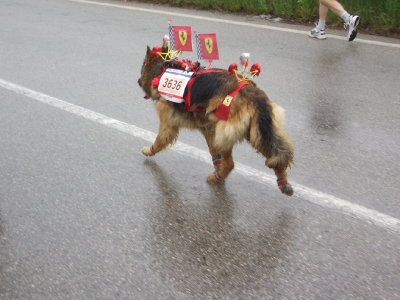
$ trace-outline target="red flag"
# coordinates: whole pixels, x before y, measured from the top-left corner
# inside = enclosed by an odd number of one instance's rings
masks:
[[[196,34],[197,42],[198,48],[199,46],[198,52],[199,50],[201,55],[200,55],[199,59],[210,60],[215,60],[219,59],[218,47],[217,44],[216,35],[215,33],[211,33],[209,34]]]
[[[183,51],[192,51],[192,41],[191,26],[172,26],[173,47],[174,50]]]

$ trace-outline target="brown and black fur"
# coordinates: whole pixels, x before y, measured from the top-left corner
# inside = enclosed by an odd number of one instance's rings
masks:
[[[138,83],[145,93],[155,101],[155,106],[159,116],[159,132],[152,147],[144,147],[141,152],[147,156],[151,156],[165,149],[177,140],[180,128],[197,129],[203,134],[207,142],[212,159],[222,157],[221,163],[214,166],[214,172],[207,177],[207,181],[211,183],[220,183],[226,178],[234,167],[234,162],[232,156],[232,150],[234,145],[244,140],[248,141],[255,150],[266,158],[266,166],[273,169],[279,182],[284,182],[278,186],[282,193],[289,195],[294,194],[290,183],[286,182],[288,176],[286,170],[293,162],[294,154],[292,142],[284,130],[284,111],[280,106],[270,101],[267,95],[254,84],[244,85],[233,99],[228,120],[224,121],[217,118],[213,113],[229,93],[237,87],[238,81],[234,75],[230,75],[227,71],[221,70],[215,73],[205,73],[198,76],[194,82],[191,92],[191,108],[203,108],[207,112],[190,112],[186,111],[183,104],[174,103],[161,97],[156,88],[152,86],[152,80],[162,72],[163,65],[166,63],[161,57],[152,55],[151,50],[147,46],[147,52],[143,64],[140,77]]]

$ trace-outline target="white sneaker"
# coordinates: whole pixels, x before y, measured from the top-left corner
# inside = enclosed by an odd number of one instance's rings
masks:
[[[348,34],[347,35],[348,41],[352,41],[356,38],[357,34],[357,26],[358,26],[360,21],[360,17],[355,15],[356,16],[350,16],[349,20],[348,22],[344,24],[344,29],[347,30]]]
[[[314,37],[318,39],[326,39],[325,30],[319,30],[316,28],[315,28],[308,33],[308,34],[310,37]]]

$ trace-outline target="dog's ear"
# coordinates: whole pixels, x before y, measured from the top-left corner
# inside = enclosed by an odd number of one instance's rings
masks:
[[[150,56],[151,54],[151,50],[149,46],[147,46],[146,57]]]

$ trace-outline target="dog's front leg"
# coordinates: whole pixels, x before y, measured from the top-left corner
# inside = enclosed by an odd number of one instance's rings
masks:
[[[170,124],[169,120],[171,117],[173,108],[169,102],[165,100],[160,100],[156,102],[156,109],[158,113],[159,119],[159,127],[158,134],[155,141],[151,147],[146,147],[142,148],[142,153],[147,156],[152,156],[168,147],[168,146],[172,144],[177,140],[179,132],[179,127],[173,126]]]
[[[221,160],[222,162],[222,158],[221,156],[215,148],[213,144],[213,142],[215,138],[215,132],[213,128],[203,128],[199,129],[205,138],[205,139],[207,143],[212,160],[214,167],[214,172],[219,172],[220,166]]]
[[[179,128],[177,127],[172,127],[167,124],[160,124],[159,129],[159,131],[155,141],[151,147],[143,147],[142,149],[142,153],[147,156],[152,156],[168,147],[169,145],[173,144],[176,140],[178,136],[179,132]]]

